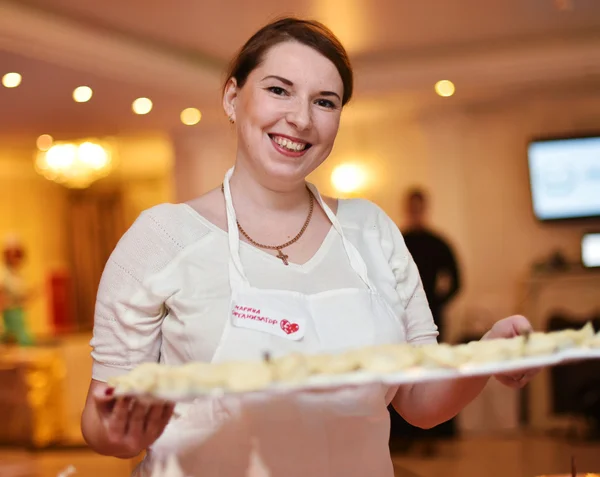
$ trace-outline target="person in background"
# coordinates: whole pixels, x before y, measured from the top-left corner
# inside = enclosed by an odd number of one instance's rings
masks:
[[[441,341],[447,341],[448,337],[445,324],[444,309],[461,289],[460,273],[455,254],[448,242],[438,234],[430,229],[427,223],[428,198],[425,192],[420,189],[413,189],[406,195],[406,204],[407,224],[403,232],[405,243],[413,258],[419,271],[425,292]]]
[[[33,344],[33,339],[27,327],[25,312],[26,302],[31,298],[32,294],[21,273],[21,269],[25,259],[25,249],[20,239],[12,235],[5,238],[3,246],[3,263],[0,267],[0,309],[2,313],[4,330],[0,337],[0,342],[15,342],[22,346],[28,346]]]
[[[460,272],[454,252],[446,240],[428,226],[427,220],[428,204],[428,196],[423,190],[416,188],[409,191],[405,197],[405,208],[407,220],[403,233],[405,243],[415,262],[419,271],[425,293],[436,325],[439,333],[439,341],[448,341],[444,310],[449,302],[457,295],[461,287]],[[425,441],[425,453],[430,454],[435,453],[432,439],[452,437],[456,435],[455,418],[451,419],[429,430],[418,429],[409,424],[390,407],[392,425],[391,438],[392,447],[400,443],[399,450],[406,450],[418,441]]]

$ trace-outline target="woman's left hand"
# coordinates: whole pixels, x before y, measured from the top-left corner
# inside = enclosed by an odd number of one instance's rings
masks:
[[[515,315],[510,317],[500,320],[494,324],[490,330],[482,337],[482,340],[501,339],[511,338],[529,333],[533,331],[531,324],[525,317],[519,315]],[[514,388],[523,388],[540,370],[538,369],[519,371],[520,372],[495,375],[496,379],[505,385]]]

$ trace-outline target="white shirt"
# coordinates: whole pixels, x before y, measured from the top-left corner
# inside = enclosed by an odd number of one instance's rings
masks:
[[[230,287],[228,279],[228,250],[227,233],[207,220],[186,204],[161,204],[143,212],[121,239],[108,261],[101,280],[97,298],[92,346],[93,378],[100,381],[126,373],[141,363],[149,361],[174,365],[192,361],[210,361],[220,340],[230,306]],[[359,251],[367,265],[370,279],[403,323],[408,343],[435,342],[438,335],[421,283],[418,271],[395,224],[379,207],[364,199],[339,200],[337,216],[347,237]],[[285,289],[309,294],[340,288],[365,286],[350,266],[338,233],[332,228],[316,253],[306,264],[283,266],[281,260],[246,243],[241,244],[241,258],[250,283],[257,288]]]

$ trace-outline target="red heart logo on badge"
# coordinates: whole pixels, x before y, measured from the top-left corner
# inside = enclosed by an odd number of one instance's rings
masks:
[[[280,325],[282,330],[287,334],[292,334],[298,331],[299,330],[299,326],[297,323],[293,323],[285,319],[280,321]]]

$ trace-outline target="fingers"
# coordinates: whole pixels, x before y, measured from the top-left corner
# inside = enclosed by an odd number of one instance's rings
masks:
[[[99,386],[94,389],[93,393],[93,397],[96,404],[101,406],[107,403],[115,400],[114,393],[114,388],[107,386]]]
[[[541,370],[542,369],[537,368],[536,369],[532,369],[525,372],[524,375],[523,380],[527,383],[532,380],[534,376],[538,374]]]
[[[486,333],[482,339],[512,338],[513,337],[526,334],[533,331],[533,329],[529,321],[523,316],[519,315],[515,315],[500,320],[495,323],[490,330]]]
[[[523,387],[526,383],[524,383],[520,380],[510,376],[503,375],[499,375],[495,377],[500,383],[508,387],[515,389],[519,389]]]
[[[527,318],[521,315],[514,315],[509,318],[512,322],[513,327],[519,336],[521,335],[529,333],[533,331],[533,327]]]
[[[157,402],[151,403],[130,398],[116,398],[112,411],[104,419],[109,439],[112,443],[117,444],[124,450],[133,453],[139,452],[154,442],[161,435],[173,414],[174,404],[170,403]]]
[[[498,381],[505,385],[509,387],[518,389],[523,387],[530,382],[533,377],[541,370],[537,369],[532,369],[524,372],[519,373],[503,374],[495,376]]]
[[[163,428],[168,423],[173,415],[174,411],[175,404],[173,403],[165,403],[163,406],[163,410],[161,418],[164,424]]]
[[[162,433],[172,416],[174,408],[174,404],[170,403],[160,403],[152,406],[148,413],[146,420],[145,430],[148,437],[153,440],[157,439]]]
[[[129,410],[131,406],[131,398],[124,397],[126,398],[118,398],[116,401],[109,418],[107,424],[109,435],[116,437],[125,435],[128,427]]]
[[[129,438],[137,442],[143,438],[145,429],[146,417],[148,406],[138,401],[134,401],[130,411],[126,429],[125,431]]]

